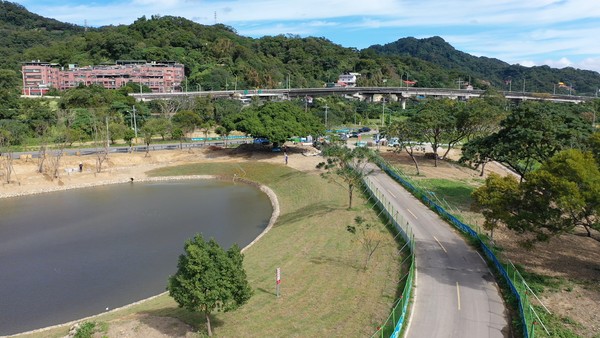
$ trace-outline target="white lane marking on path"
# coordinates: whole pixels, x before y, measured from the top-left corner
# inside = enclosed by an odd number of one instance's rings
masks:
[[[458,308],[459,312],[461,309],[460,294],[460,290],[458,282],[456,282],[457,296],[457,300]]]
[[[433,236],[434,238],[442,249],[443,249],[444,252],[447,253],[446,249],[444,247],[438,239],[434,236]]]
[[[418,217],[409,209],[406,210],[416,219],[418,219]]]
[[[395,199],[398,198],[392,193],[393,192],[388,189],[386,189],[391,196]]]

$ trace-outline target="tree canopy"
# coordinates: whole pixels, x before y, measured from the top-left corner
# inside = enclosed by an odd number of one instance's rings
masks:
[[[569,147],[584,147],[592,132],[591,125],[584,121],[581,116],[564,104],[533,102],[523,102],[510,113],[500,124],[500,130],[485,137],[485,139],[472,142],[465,145],[466,150],[463,155],[465,160],[480,158],[490,158],[507,166],[523,177],[558,152]]]
[[[521,184],[512,176],[501,177],[493,174],[487,178],[485,184],[473,192],[474,209],[482,212],[486,219],[484,226],[491,230],[500,224],[504,224],[510,229],[529,236],[524,237],[523,242],[529,244],[538,241],[544,241],[558,234],[570,232],[577,226],[583,227],[591,237],[591,230],[600,231],[600,172],[598,164],[591,153],[573,149],[559,152],[545,162],[537,169],[527,174]]]
[[[243,257],[237,245],[232,246],[229,250],[225,251],[212,239],[205,241],[202,235],[198,234],[186,242],[184,248],[184,254],[180,255],[176,273],[169,278],[167,289],[179,306],[193,312],[201,312],[205,314],[207,324],[208,336],[212,335],[210,320],[210,314],[214,311],[227,311],[234,310],[248,301],[252,294],[252,290],[248,284],[245,271],[243,267]]]
[[[286,101],[284,102],[268,102],[263,105],[259,105],[249,107],[236,114],[230,115],[230,124],[237,130],[251,135],[254,137],[263,137],[267,138],[274,143],[282,143],[294,136],[316,136],[324,134],[325,128],[317,118],[310,113],[305,111],[294,102]]]
[[[373,171],[367,168],[372,158],[372,152],[365,147],[358,147],[351,149],[345,146],[333,145],[325,147],[323,154],[327,161],[318,164],[316,168],[326,170],[320,176],[343,187],[348,193],[348,210],[352,207],[354,189],[361,185],[365,176]]]

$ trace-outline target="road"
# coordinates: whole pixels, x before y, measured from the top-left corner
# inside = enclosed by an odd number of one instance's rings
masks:
[[[454,337],[467,338],[508,337],[510,330],[508,316],[496,282],[486,263],[480,254],[466,243],[458,232],[380,169],[374,168],[374,172],[367,177],[385,196],[405,219],[409,221],[414,232],[416,251],[416,273],[414,301],[406,335],[414,338]]]

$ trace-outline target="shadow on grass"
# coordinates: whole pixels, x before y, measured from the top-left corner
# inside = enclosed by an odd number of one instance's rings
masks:
[[[429,192],[429,198],[436,200],[436,197],[442,198],[444,201],[437,201],[446,208],[445,202],[449,203],[452,207],[462,211],[470,211],[470,206],[472,201],[471,194],[475,188],[464,183],[441,179],[427,179],[420,182],[423,187]]]
[[[337,265],[348,266],[358,271],[365,271],[366,269],[364,263],[364,259],[363,261],[354,259],[349,259],[320,255],[322,256],[316,256],[311,258],[310,261],[311,263],[320,265],[325,264]]]
[[[206,335],[207,331],[206,320],[204,313],[198,312],[192,312],[182,308],[173,307],[157,310],[152,310],[141,312],[140,322],[149,327],[169,337],[185,337],[188,332],[199,332],[201,336]],[[210,318],[211,327],[213,331],[218,327],[223,326],[224,322],[216,318],[211,313]],[[160,317],[172,318],[181,321],[184,325],[174,320],[159,320]]]
[[[263,288],[259,288],[255,289],[263,293],[276,296],[276,293],[272,291],[267,290]]]
[[[342,208],[333,204],[319,203],[312,203],[314,204],[307,205],[293,212],[287,213],[280,216],[278,220],[278,225],[295,222],[304,219],[311,217],[323,215],[336,210],[342,210]]]

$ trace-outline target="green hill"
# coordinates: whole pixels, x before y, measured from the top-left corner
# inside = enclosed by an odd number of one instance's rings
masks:
[[[485,57],[477,57],[457,50],[441,38],[436,36],[431,38],[417,39],[411,37],[403,38],[391,43],[383,45],[375,45],[368,48],[380,55],[388,57],[399,56],[411,56],[434,64],[442,68],[455,71],[472,77],[472,82],[477,86],[483,86],[488,84],[497,88],[508,89],[507,81],[512,81],[512,90],[521,91],[525,79],[525,90],[533,92],[553,92],[557,83],[562,82],[573,86],[574,93],[582,95],[594,95],[598,88],[600,74],[594,71],[580,70],[569,67],[561,69],[555,69],[545,66],[526,67],[519,65],[512,65],[497,59]],[[559,92],[567,93],[568,89],[556,88]]]
[[[556,83],[561,82],[573,84],[577,94],[593,94],[600,83],[600,73],[569,68],[555,69],[545,66],[529,68],[517,65],[511,65],[496,59],[473,56],[455,49],[438,36],[426,39],[404,38],[383,46],[377,45],[361,50],[343,47],[323,38],[286,35],[268,36],[257,39],[241,36],[231,27],[219,24],[207,26],[180,17],[164,16],[141,17],[130,25],[108,26],[88,29],[50,19],[28,12],[23,6],[0,0],[0,55],[5,61],[1,68],[17,71],[24,60],[39,60],[63,64],[87,65],[112,63],[118,60],[176,61],[185,64],[188,89],[276,88],[293,87],[319,87],[328,82],[335,82],[340,73],[356,72],[361,74],[358,86],[403,86],[405,78],[416,82],[416,87],[457,87],[459,79],[463,83],[470,80],[476,88],[485,89],[491,86],[500,89],[508,89],[505,81],[512,80],[512,90],[521,90],[524,79],[527,91],[552,92]],[[21,80],[16,74],[15,81]]]

